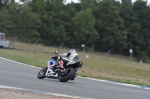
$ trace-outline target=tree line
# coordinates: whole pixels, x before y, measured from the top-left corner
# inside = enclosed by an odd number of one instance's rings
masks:
[[[129,55],[129,49],[133,49],[133,54],[137,57],[146,61],[150,58],[150,7],[146,1],[142,0],[137,0],[133,3],[129,0],[123,0],[119,1],[115,0],[80,0],[80,3],[73,3],[66,4],[64,0],[20,0],[24,3],[21,4],[15,3],[15,0],[0,0],[0,32],[6,33],[8,37],[16,37],[19,39],[23,39],[31,42],[35,42],[38,40],[45,45],[49,46],[50,45],[59,45],[64,43],[64,46],[68,47],[72,46],[78,49],[81,49],[81,44],[85,44],[89,51],[95,51],[104,52],[111,51],[112,53],[124,55]]]

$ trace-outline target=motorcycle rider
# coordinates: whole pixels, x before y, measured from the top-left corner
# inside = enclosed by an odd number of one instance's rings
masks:
[[[79,56],[75,49],[71,48],[72,49],[68,49],[70,50],[66,53],[59,54],[60,57],[63,57],[63,58],[64,64],[65,62],[66,66],[70,64],[72,64],[76,63],[76,60],[79,60]],[[66,58],[64,58],[64,57],[68,57],[68,59]]]
[[[66,53],[59,54],[59,56],[64,57],[68,57],[69,60],[79,60],[79,56],[76,51],[75,49],[68,49],[70,50]]]

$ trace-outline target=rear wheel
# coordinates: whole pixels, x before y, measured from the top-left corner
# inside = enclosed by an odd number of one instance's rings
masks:
[[[40,80],[41,79],[45,78],[46,70],[47,72],[47,67],[42,69],[38,72],[37,76]]]
[[[73,68],[69,68],[67,72],[68,73],[66,73],[63,75],[59,75],[59,81],[62,82],[66,82],[70,80],[75,77],[75,73],[76,74],[74,69]]]

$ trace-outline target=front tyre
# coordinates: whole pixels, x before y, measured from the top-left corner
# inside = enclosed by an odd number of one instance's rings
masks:
[[[59,81],[62,82],[66,82],[75,77],[75,73],[76,74],[74,69],[73,68],[69,68],[66,74],[64,75],[59,75]]]
[[[41,79],[45,78],[46,70],[47,72],[47,67],[42,69],[38,72],[37,76],[40,80]]]

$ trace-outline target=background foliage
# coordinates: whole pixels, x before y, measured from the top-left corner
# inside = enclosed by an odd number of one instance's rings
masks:
[[[132,4],[130,0],[122,0],[122,2],[115,0],[80,0],[80,3],[74,3],[66,4],[64,0],[20,0],[25,3],[19,4],[14,2],[14,0],[0,0],[0,32],[4,32],[10,38],[16,38],[25,40],[33,43],[38,40],[45,45],[59,45],[64,43],[64,46],[69,47],[72,45],[80,50],[81,44],[85,44],[88,49],[92,49],[96,51],[106,52],[110,51],[113,53],[125,55],[129,55],[129,49],[132,48],[134,56],[135,56],[146,61],[150,58],[150,7],[146,1],[142,0],[138,0]]]

